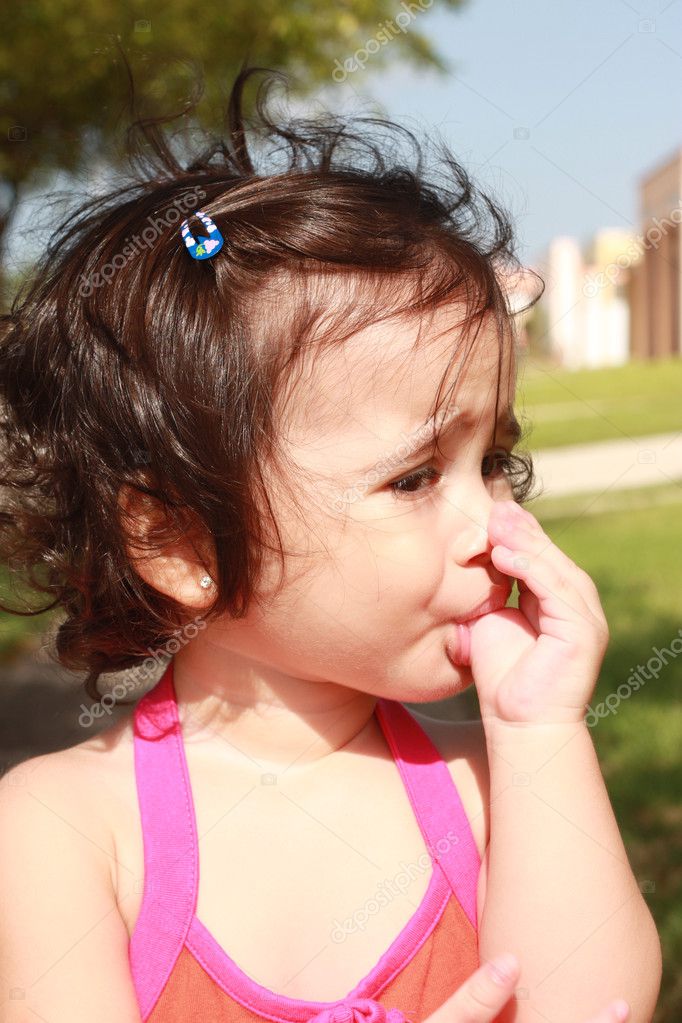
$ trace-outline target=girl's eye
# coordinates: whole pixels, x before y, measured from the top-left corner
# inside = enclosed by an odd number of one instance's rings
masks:
[[[442,474],[432,467],[426,466],[409,475],[391,483],[388,488],[398,497],[408,496],[422,492],[429,487],[422,487],[421,483],[437,481],[442,478]],[[503,450],[491,454],[492,456],[486,455],[483,460],[483,466],[489,466],[488,470],[482,469],[483,475],[487,478],[496,478],[501,474],[509,474],[512,468],[512,460],[510,452]],[[502,468],[498,468],[501,462]]]
[[[442,474],[431,467],[425,467],[417,471],[390,484],[389,489],[397,496],[409,495],[422,491],[421,482],[427,480],[435,480],[440,479]]]
[[[509,474],[513,467],[512,458],[511,453],[503,449],[492,455],[493,465],[495,464],[495,460],[502,464],[503,467],[501,471],[504,473]],[[500,470],[493,469],[489,475],[495,476],[499,474]],[[488,457],[486,454],[483,461],[485,463]]]

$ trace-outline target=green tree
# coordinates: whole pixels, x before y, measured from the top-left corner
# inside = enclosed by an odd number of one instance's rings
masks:
[[[126,61],[134,72],[136,94],[143,97],[145,115],[182,111],[196,66],[200,66],[206,80],[200,115],[202,126],[214,131],[220,128],[222,105],[229,84],[243,60],[292,73],[291,93],[304,95],[321,85],[342,81],[345,74],[359,84],[364,75],[357,58],[371,74],[397,60],[445,74],[452,69],[424,35],[422,19],[434,1],[415,0],[298,0],[283,6],[280,0],[233,0],[228,4],[180,0],[132,0],[121,6],[105,0],[23,0],[5,9],[0,45],[0,242],[26,187],[42,188],[58,170],[76,175],[103,163],[116,169],[115,133],[127,107]],[[468,0],[440,0],[443,7],[457,11]]]

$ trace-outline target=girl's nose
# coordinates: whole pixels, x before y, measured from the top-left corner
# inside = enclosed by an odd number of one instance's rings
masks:
[[[453,539],[453,548],[455,560],[463,567],[472,563],[486,563],[490,561],[492,546],[488,538],[487,529],[487,517],[483,520],[473,517],[470,512],[461,517],[461,525],[457,535]]]
[[[493,566],[491,558],[492,544],[489,539],[487,528],[492,508],[496,502],[482,483],[478,486],[459,491],[456,507],[453,505],[450,523],[450,556],[461,567],[478,564],[487,567],[493,580],[500,583],[506,578]]]
[[[487,529],[487,515],[485,523],[481,525],[468,519],[462,528],[460,534],[452,540],[452,555],[456,563],[462,568],[478,566],[484,568],[493,584],[504,584],[509,582],[509,578],[493,564],[491,555],[493,544],[488,540]]]

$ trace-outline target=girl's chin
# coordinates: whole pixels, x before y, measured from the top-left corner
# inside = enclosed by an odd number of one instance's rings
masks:
[[[459,696],[471,687],[473,680],[467,668],[459,669],[457,675],[452,674],[440,684],[433,683],[426,687],[421,687],[399,695],[391,694],[391,698],[410,703],[421,704],[437,703],[441,701],[449,700]]]

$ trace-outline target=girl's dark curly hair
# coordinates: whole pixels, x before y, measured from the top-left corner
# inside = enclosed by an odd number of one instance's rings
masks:
[[[0,414],[3,467],[0,477],[0,555],[30,592],[49,596],[50,603],[25,611],[2,606],[9,613],[35,615],[59,606],[66,614],[55,635],[56,658],[67,668],[86,671],[85,692],[97,700],[99,674],[140,666],[153,650],[172,648],[174,634],[196,616],[191,610],[145,583],[135,569],[120,496],[131,488],[162,512],[144,543],[156,552],[179,537],[197,536],[197,561],[214,575],[217,595],[202,617],[244,617],[256,592],[265,550],[285,558],[270,501],[266,468],[283,464],[277,420],[307,348],[338,344],[368,324],[399,314],[426,312],[447,301],[464,301],[463,337],[489,313],[496,318],[500,358],[515,338],[515,316],[504,285],[519,268],[509,215],[476,187],[442,142],[437,146],[440,159],[432,177],[425,172],[423,149],[409,130],[381,117],[357,117],[354,124],[333,114],[275,123],[266,110],[268,90],[282,72],[243,65],[234,81],[225,112],[226,139],[209,138],[204,150],[181,161],[160,126],[194,110],[204,86],[180,115],[133,120],[125,133],[131,173],[123,186],[87,199],[58,226],[32,277],[15,297],[0,334]],[[199,208],[211,215],[226,241],[218,257],[200,262],[189,258],[180,237],[180,223]],[[531,456],[513,454],[510,473],[516,499],[524,501],[534,480]],[[243,115],[243,89],[251,74],[267,72],[257,91],[253,121]],[[415,150],[410,161],[394,146],[399,133]],[[257,135],[251,149],[247,148],[246,125]],[[190,219],[190,231],[202,233],[200,221]],[[267,170],[254,168],[257,152]]]

